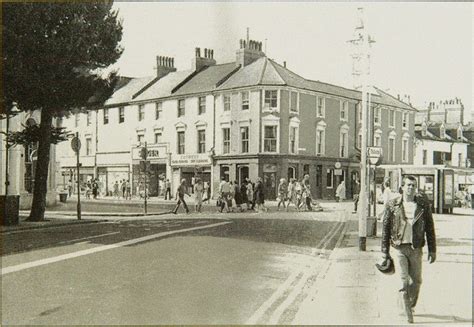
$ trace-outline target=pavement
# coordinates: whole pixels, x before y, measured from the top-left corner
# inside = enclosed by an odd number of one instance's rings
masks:
[[[359,251],[358,221],[356,215],[352,215],[347,222],[347,231],[331,254],[328,266],[324,273],[319,275],[308,296],[301,306],[292,323],[297,325],[332,324],[342,325],[353,324],[376,325],[407,325],[406,319],[397,305],[398,300],[399,278],[397,273],[388,276],[381,273],[376,269],[375,264],[381,261],[380,247],[381,239],[381,223],[377,222],[377,237],[367,237],[367,251]],[[418,304],[414,313],[414,324],[433,325],[461,325],[472,326],[473,317],[472,312],[472,221],[474,217],[474,210],[455,208],[455,215],[434,215],[437,238],[438,251],[437,261],[432,265],[428,265],[425,245],[423,259],[423,283]],[[464,236],[456,232],[450,233],[449,224],[453,223],[454,218],[459,225],[455,228],[466,231]]]
[[[308,291],[308,295],[300,305],[291,324],[304,325],[326,324],[403,325],[407,324],[404,316],[400,314],[397,304],[399,281],[398,274],[387,276],[379,273],[374,264],[380,261],[381,222],[377,222],[377,236],[367,238],[367,251],[359,251],[358,216],[350,213],[351,204],[346,202],[346,224],[343,234],[336,244],[336,248],[330,253],[327,262]],[[438,255],[437,262],[430,266],[426,261],[427,252],[423,258],[423,283],[419,301],[414,314],[415,324],[432,325],[461,325],[472,326],[472,266],[473,226],[474,210],[456,208],[453,215],[434,214],[436,230],[438,237]],[[29,223],[24,221],[18,226],[2,226],[1,233],[32,227],[39,228],[64,224],[80,224],[104,221],[105,217],[94,219],[75,220],[72,216],[63,215],[62,218],[52,218],[42,223]],[[339,204],[334,203],[321,203],[329,212]],[[455,220],[457,225],[457,231],[462,230],[464,235],[449,230]],[[270,208],[276,203],[268,203]],[[182,218],[186,215],[176,215]]]

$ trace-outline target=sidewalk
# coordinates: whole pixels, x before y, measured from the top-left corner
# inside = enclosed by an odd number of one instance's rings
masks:
[[[385,276],[376,269],[375,264],[381,261],[380,247],[381,237],[381,223],[377,222],[377,237],[367,238],[367,252],[359,251],[358,220],[355,214],[349,217],[347,232],[341,243],[330,255],[328,268],[316,281],[295,317],[292,324],[312,325],[317,324],[332,324],[407,325],[406,318],[400,315],[397,305],[397,291],[400,287],[398,274]],[[423,254],[423,285],[421,289],[419,302],[414,313],[415,324],[432,324],[443,325],[454,324],[471,326],[472,318],[472,269],[472,248],[462,246],[457,250],[465,252],[469,258],[464,257],[453,248],[448,249],[439,244],[437,262],[430,266],[426,260],[427,253]]]
[[[20,220],[18,225],[8,226],[4,226],[0,225],[0,234],[3,233],[20,231],[55,227],[70,225],[85,224],[97,223],[100,221],[104,221],[106,220],[86,219],[77,220],[76,217],[69,217],[65,216],[56,218],[54,217],[47,217],[44,221],[38,222],[32,222],[26,221],[27,216],[20,216]]]

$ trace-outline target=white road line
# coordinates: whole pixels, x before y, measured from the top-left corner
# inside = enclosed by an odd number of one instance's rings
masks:
[[[273,313],[268,323],[268,324],[272,325],[276,325],[279,321],[285,310],[292,304],[303,289],[307,281],[316,267],[316,263],[314,261],[311,266],[307,269],[305,271],[302,277],[294,287],[293,287],[291,292],[285,299],[276,309]],[[323,245],[323,248],[327,247],[330,241],[334,238],[344,225],[341,221],[337,226],[339,226],[332,233],[328,234],[329,236]]]
[[[105,236],[112,235],[120,233],[121,232],[110,232],[112,233],[107,233],[93,236],[80,238],[76,239],[68,240],[57,243],[60,244],[70,243],[72,242],[86,240],[100,237]]]
[[[195,227],[190,228],[159,233],[142,237],[108,245],[100,246],[93,248],[74,252],[49,258],[34,261],[17,265],[4,268],[1,269],[1,276],[11,273],[35,267],[44,265],[69,259],[104,251],[121,247],[139,243],[163,237],[169,235],[202,229],[211,228],[231,223],[230,221],[203,226]]]
[[[285,292],[295,280],[296,280],[297,276],[301,274],[302,270],[296,270],[290,275],[284,283],[280,285],[270,298],[261,305],[254,313],[245,324],[255,325],[262,318],[265,313]],[[316,248],[312,250],[311,256],[313,256],[316,252],[324,243],[329,235],[333,233],[333,231],[338,227],[338,223],[331,228],[329,233],[325,235],[325,237],[317,244]]]

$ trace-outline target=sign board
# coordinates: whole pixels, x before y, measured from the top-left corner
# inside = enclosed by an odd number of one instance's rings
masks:
[[[343,170],[341,169],[335,169],[334,171],[334,175],[339,175],[339,176],[343,175]]]
[[[375,158],[377,159],[382,156],[382,147],[368,147],[367,150],[367,154],[368,158]]]
[[[166,157],[166,145],[156,146],[152,145],[147,147],[147,157],[146,155],[147,160],[165,159]],[[143,158],[141,154],[141,151],[145,148],[141,147],[134,147],[136,148],[132,148],[132,159],[135,160],[142,160]]]
[[[338,160],[337,163],[336,161],[334,165],[336,169],[340,169],[341,168],[341,164]]]
[[[211,160],[208,154],[198,154],[194,155],[174,155],[171,160],[171,165],[178,166],[182,166],[209,165],[211,164]]]
[[[78,137],[74,137],[71,141],[71,148],[72,148],[74,152],[78,153],[80,150],[81,146],[81,142],[79,138]]]

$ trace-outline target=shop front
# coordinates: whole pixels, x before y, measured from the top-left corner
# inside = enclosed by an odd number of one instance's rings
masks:
[[[146,164],[140,156],[140,148],[132,148],[132,194],[137,195],[144,191],[146,182],[149,196],[155,197],[160,196],[164,196],[164,185],[167,173],[167,147],[164,143],[163,145],[155,145],[147,146],[147,162]]]
[[[209,154],[194,154],[190,155],[171,155],[172,179],[172,192],[175,193],[182,179],[185,179],[189,194],[192,194],[196,178],[200,178],[203,182],[207,182],[210,186],[212,181],[211,174],[211,159]]]
[[[114,185],[117,181],[119,185],[119,192],[121,191],[120,186],[123,181],[131,181],[130,156],[130,151],[119,151],[121,152],[97,153],[97,177],[99,180],[99,191],[102,196],[113,196]]]

